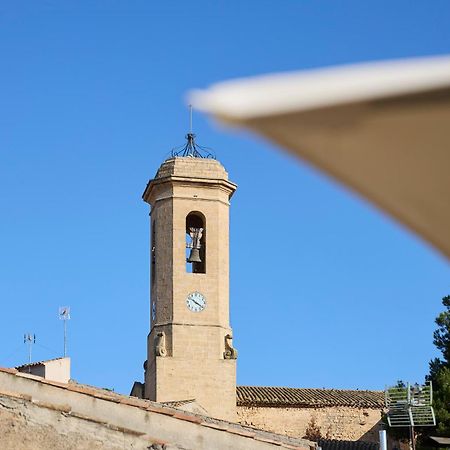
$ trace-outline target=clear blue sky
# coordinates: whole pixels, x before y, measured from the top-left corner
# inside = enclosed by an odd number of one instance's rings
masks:
[[[170,1],[44,1],[0,2],[0,366],[11,366],[26,362],[27,352],[21,336],[30,330],[38,335],[33,357],[44,360],[62,353],[62,324],[57,317],[58,305],[72,306],[68,348],[73,361],[73,379],[128,394],[134,380],[142,380],[149,320],[148,263],[148,209],[141,199],[143,188],[173,147],[182,144],[189,124],[184,95],[192,88],[203,88],[221,79],[371,60],[450,53],[450,1]],[[199,143],[212,147],[239,187],[231,205],[231,319],[238,351],[238,384],[349,388],[380,388],[399,379],[421,382],[433,355],[432,334],[443,296],[450,293],[450,266],[433,250],[353,194],[257,138],[220,129],[198,113],[193,120]],[[276,228],[278,239],[271,238]]]

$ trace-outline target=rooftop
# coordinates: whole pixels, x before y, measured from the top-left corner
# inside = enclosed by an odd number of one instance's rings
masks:
[[[379,450],[379,443],[360,441],[352,441],[338,440],[322,439],[318,439],[318,446],[322,448],[322,450]]]
[[[66,359],[66,357],[57,357],[59,358],[54,358],[46,360],[39,361],[28,363],[23,364],[15,367],[15,369],[19,370],[23,368],[37,366],[46,364],[46,363],[55,361],[62,360]]]
[[[242,386],[237,386],[237,402],[238,406],[280,407],[304,407],[311,408],[334,407],[355,407],[373,409],[382,409],[384,406],[384,391],[354,390],[322,389],[295,388],[277,387]]]
[[[118,394],[111,391],[73,382],[66,383],[56,382],[13,369],[0,368],[0,398],[18,399],[52,411],[59,411],[64,415],[99,424],[106,427],[123,430],[132,433],[145,436],[150,432],[161,440],[176,439],[180,445],[186,440],[193,438],[202,440],[205,445],[200,448],[208,448],[208,443],[215,442],[224,432],[228,434],[228,440],[236,448],[259,448],[263,445],[294,449],[309,450],[313,443],[303,439],[292,438],[237,424],[178,409],[159,403]],[[237,442],[233,436],[243,438]],[[192,437],[185,433],[190,430]]]

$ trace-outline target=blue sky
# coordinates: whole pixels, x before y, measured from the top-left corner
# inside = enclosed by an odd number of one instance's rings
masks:
[[[68,346],[75,380],[128,393],[134,380],[142,380],[149,320],[148,265],[149,230],[147,205],[140,200],[144,187],[173,147],[183,144],[188,125],[186,92],[228,78],[373,60],[450,53],[450,3],[446,1],[253,1],[131,2],[107,1],[46,1],[0,2],[0,318],[0,366],[13,366],[27,361],[23,332],[35,332],[34,359],[46,359],[62,354],[62,324],[56,316],[60,305],[72,306]],[[401,379],[421,382],[436,351],[431,343],[435,317],[441,309],[441,297],[450,293],[448,263],[431,248],[347,190],[256,137],[219,128],[199,113],[193,115],[198,143],[212,147],[239,188],[231,203],[231,319],[238,351],[238,384],[377,389]]]

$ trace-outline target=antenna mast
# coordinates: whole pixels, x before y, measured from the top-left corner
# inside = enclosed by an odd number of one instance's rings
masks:
[[[64,326],[64,351],[63,356],[66,357],[67,353],[67,321],[70,320],[70,306],[63,306],[59,308],[59,316],[60,320],[63,320]]]
[[[193,132],[193,110],[192,105],[188,105],[189,109],[189,131],[185,136],[187,141],[184,145],[174,148],[171,153],[172,157],[181,157],[204,158],[210,158],[215,159],[214,153],[207,147],[203,147],[196,143],[195,138],[196,136]]]
[[[35,334],[27,333],[25,333],[24,336],[24,343],[28,345],[28,363],[31,364],[32,358],[32,346],[35,342],[36,344],[36,338]]]

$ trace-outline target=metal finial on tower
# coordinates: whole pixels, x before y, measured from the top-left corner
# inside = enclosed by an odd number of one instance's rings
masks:
[[[189,105],[189,131],[186,135],[187,143],[181,146],[173,148],[171,153],[173,157],[182,157],[205,158],[210,158],[215,159],[215,156],[210,148],[201,146],[196,143],[195,138],[196,137],[192,129],[192,105]]]

